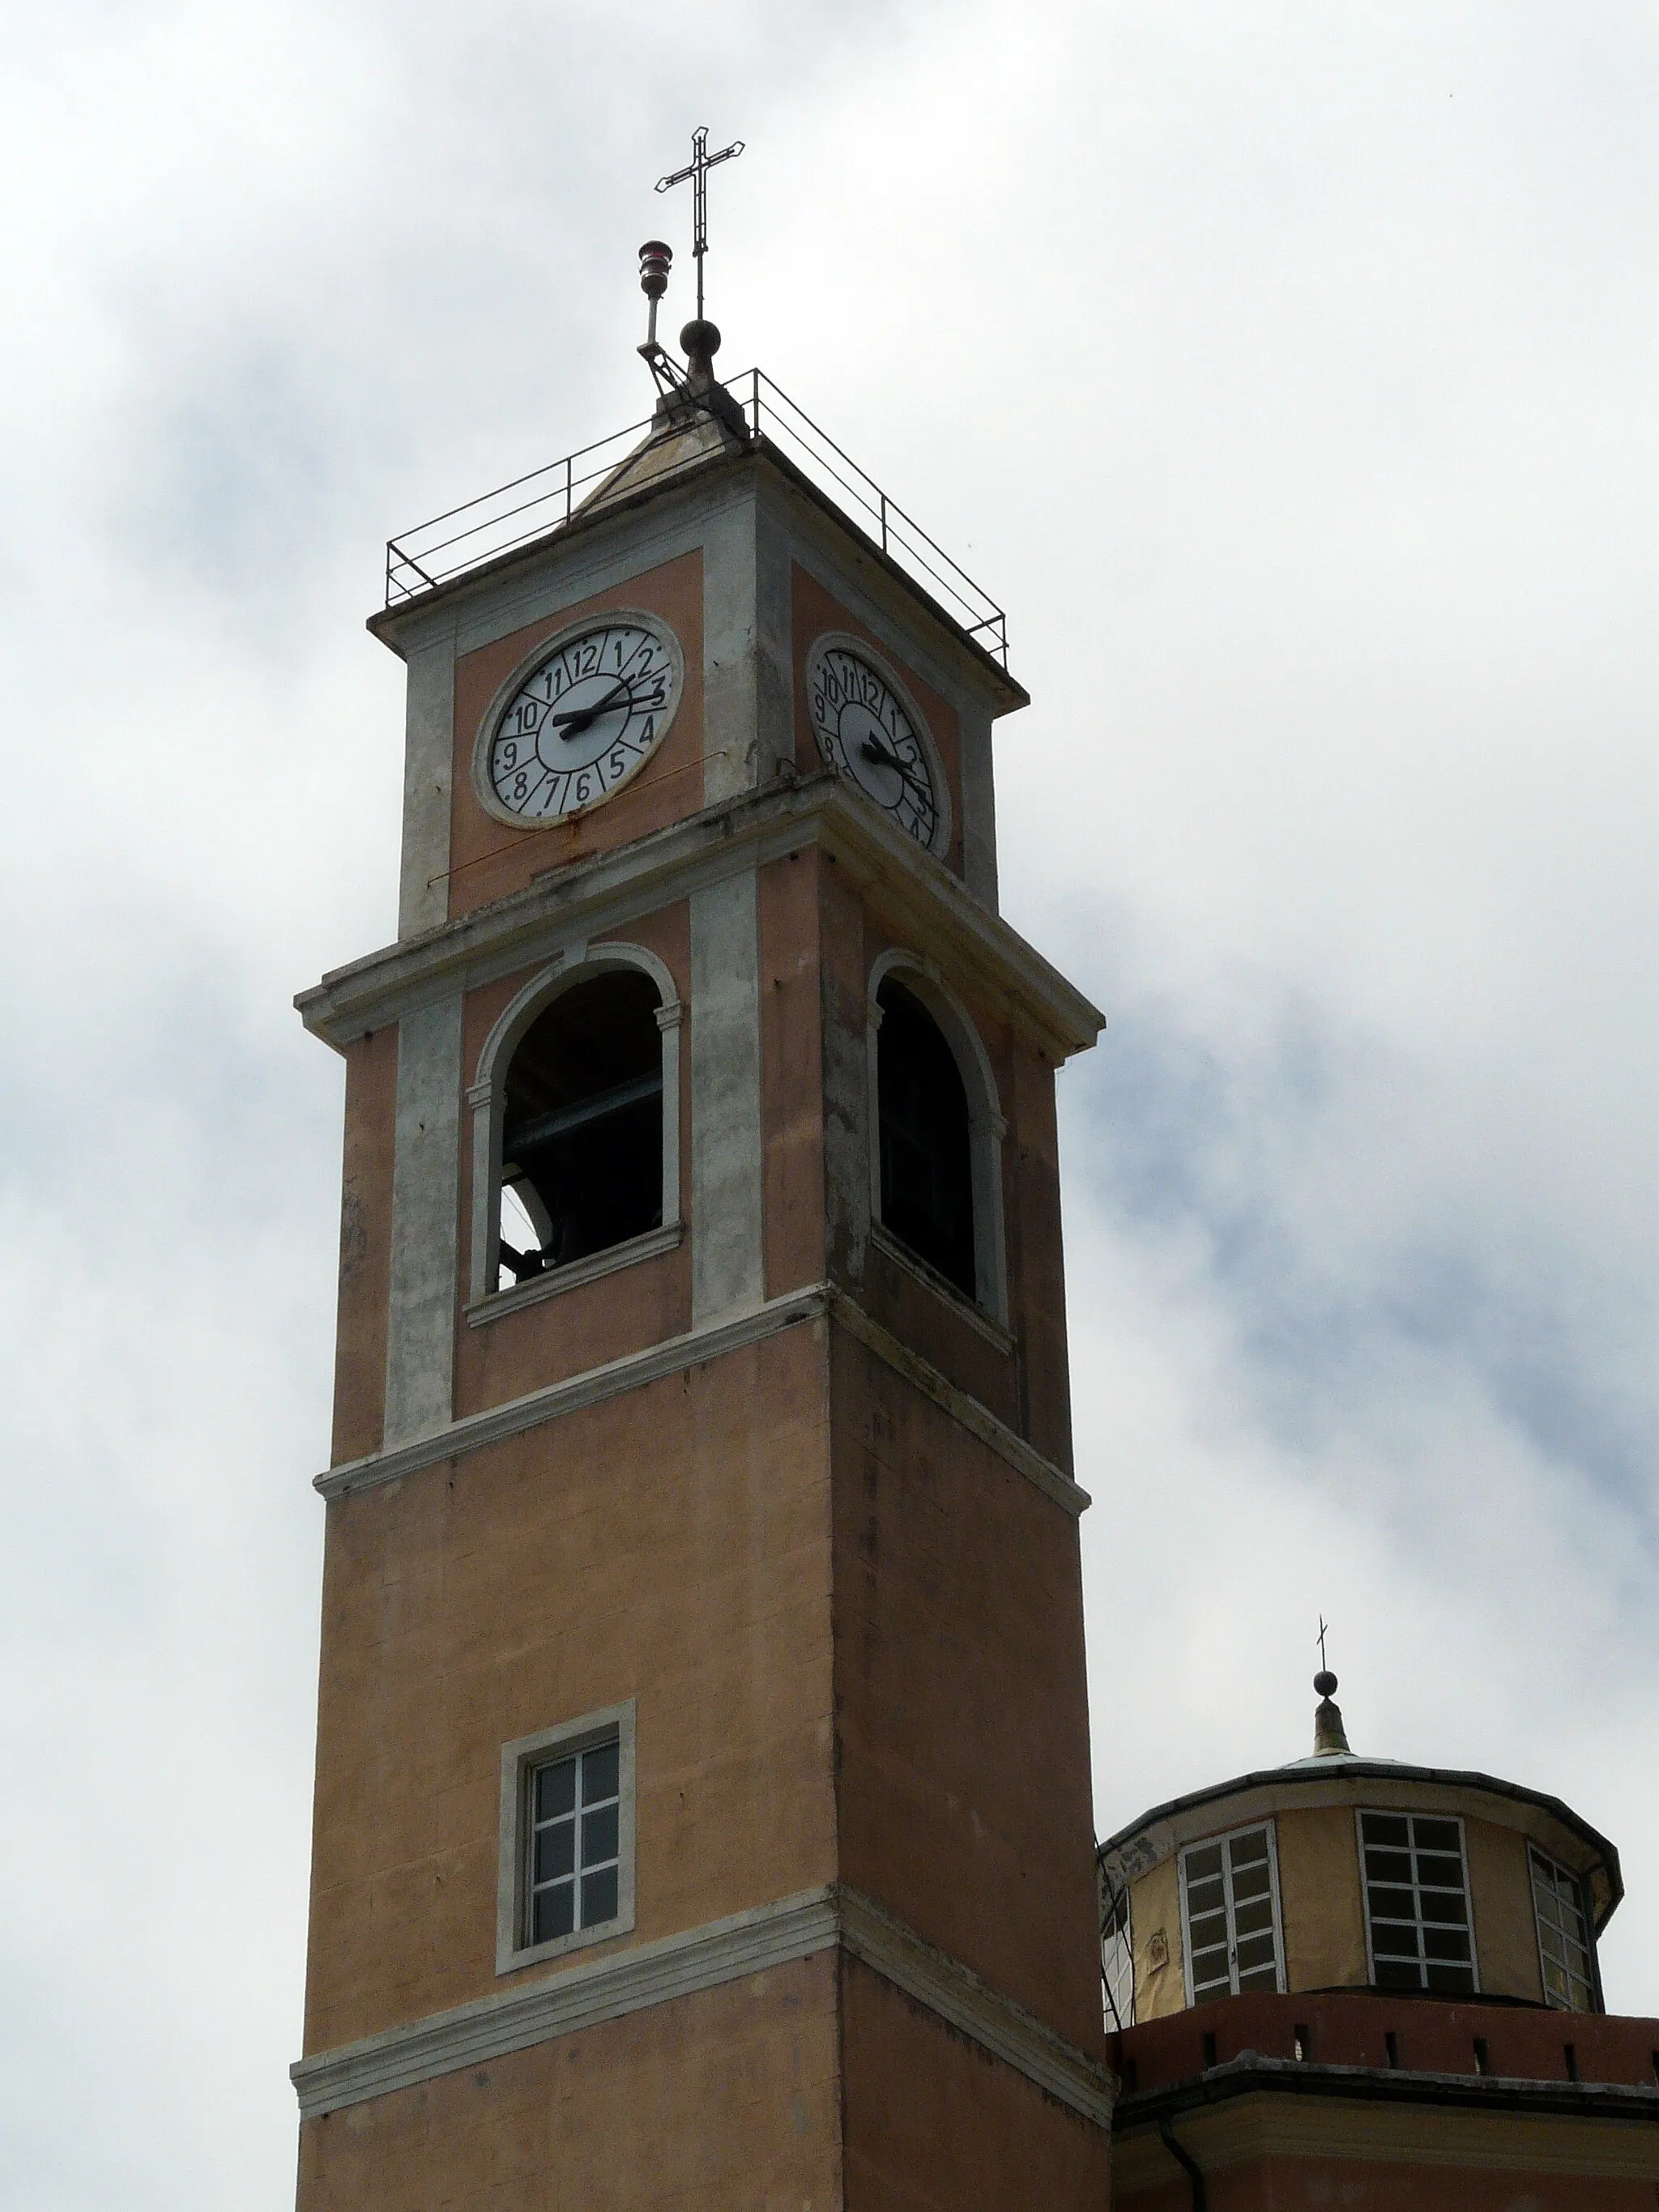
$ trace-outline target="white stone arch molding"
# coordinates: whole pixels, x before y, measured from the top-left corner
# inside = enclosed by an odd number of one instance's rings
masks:
[[[516,664],[495,690],[472,739],[471,782],[478,803],[489,816],[521,831],[555,827],[601,805],[623,789],[659,752],[670,731],[684,694],[684,659],[680,641],[671,625],[655,613],[637,607],[620,606],[592,610],[541,638]],[[644,629],[659,643],[671,667],[670,696],[647,753],[600,796],[587,805],[558,816],[527,819],[502,806],[490,784],[488,765],[491,744],[499,720],[521,687],[544,663],[552,659],[576,638],[612,624],[627,624]]]
[[[809,649],[804,670],[809,723],[811,694],[824,656],[831,651],[843,650],[866,662],[891,688],[911,721],[927,760],[937,798],[937,815],[933,837],[927,850],[941,860],[949,852],[953,831],[953,800],[949,781],[928,720],[890,659],[865,637],[833,630],[818,633]]]
[[[476,1304],[494,1292],[500,1259],[501,1161],[505,1076],[520,1042],[534,1019],[566,989],[606,972],[630,969],[647,974],[659,990],[658,1023],[662,1047],[663,1169],[662,1218],[665,1231],[681,1227],[680,1111],[680,1035],[684,1010],[672,972],[657,954],[639,945],[609,941],[570,945],[558,953],[512,998],[486,1037],[467,1097],[472,1115],[472,1182],[471,1301]]]
[[[963,1079],[969,1108],[977,1304],[1004,1330],[1009,1326],[1001,1149],[1007,1130],[990,1057],[973,1018],[945,980],[938,962],[907,950],[894,947],[879,955],[869,972],[866,1004],[866,1043],[871,1218],[880,1223],[880,1146],[877,1041],[883,1012],[877,999],[882,982],[893,975],[919,1000],[937,1023],[955,1058]]]

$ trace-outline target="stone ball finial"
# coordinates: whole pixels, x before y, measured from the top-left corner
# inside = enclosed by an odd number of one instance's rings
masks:
[[[687,323],[680,332],[680,344],[687,358],[689,374],[691,379],[712,377],[713,358],[721,344],[721,332],[712,321],[699,318]]]
[[[1328,1670],[1322,1670],[1314,1676],[1313,1686],[1317,1695],[1322,1698],[1333,1697],[1338,1687],[1338,1679],[1334,1674]]]

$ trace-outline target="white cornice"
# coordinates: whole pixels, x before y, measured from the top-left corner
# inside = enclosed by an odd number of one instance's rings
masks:
[[[328,974],[295,1000],[308,1028],[337,1049],[446,993],[471,989],[546,959],[574,936],[586,940],[611,933],[670,901],[811,845],[819,846],[862,884],[874,884],[918,951],[933,953],[980,991],[1057,1062],[1092,1045],[1104,1022],[1097,1009],[1016,932],[974,897],[955,876],[870,809],[829,772],[735,798],[609,853],[546,873],[517,893]]]
[[[833,1285],[828,1291],[829,1307],[836,1321],[994,1451],[1074,1518],[1091,1504],[1091,1495],[1052,1462],[1006,1425],[978,1400],[951,1382],[943,1373],[872,1317],[846,1292]]]
[[[632,1946],[446,2012],[298,2061],[289,2069],[303,2117],[309,2118],[398,2091],[608,2021],[820,1954],[838,1944],[911,1998],[1098,2126],[1109,2127],[1114,2091],[1107,2069],[855,1890],[827,1885],[690,1931]]]
[[[1103,2065],[1091,2060],[1024,2008],[995,1990],[954,1958],[926,1942],[902,1922],[856,1890],[844,1887],[839,1892],[840,1942],[852,1955],[1061,2101],[1103,2127],[1110,2127],[1114,2098],[1112,2078]]]
[[[328,1499],[401,1478],[428,1466],[464,1455],[764,1339],[801,1321],[819,1317],[828,1310],[828,1291],[820,1285],[775,1299],[732,1318],[691,1330],[455,1421],[418,1438],[329,1469],[314,1478],[314,1487]]]
[[[760,1340],[799,1322],[829,1316],[1067,1513],[1078,1517],[1091,1502],[1088,1494],[1058,1467],[863,1310],[854,1298],[837,1287],[822,1283],[773,1300],[732,1318],[692,1330],[456,1421],[422,1437],[325,1471],[314,1478],[313,1487],[330,1500],[402,1478],[427,1467],[458,1457]]]

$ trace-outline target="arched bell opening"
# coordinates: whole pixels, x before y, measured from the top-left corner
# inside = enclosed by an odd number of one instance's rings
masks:
[[[886,1230],[970,1300],[979,1293],[975,1209],[972,1121],[966,1085],[951,1047],[925,1004],[895,975],[888,975],[878,988],[877,1083],[880,1165],[880,1218]]]
[[[495,1288],[504,1288],[608,1249],[662,1225],[664,1197],[664,1045],[661,992],[649,974],[619,967],[575,982],[560,993],[530,1024],[514,1053],[501,1086],[499,1267]]]

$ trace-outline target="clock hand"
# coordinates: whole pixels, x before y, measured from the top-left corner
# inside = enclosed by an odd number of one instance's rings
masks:
[[[607,711],[617,700],[618,693],[625,695],[631,703],[632,693],[627,679],[619,678],[608,692],[592,706],[549,717],[564,738],[571,738],[590,726],[601,713]]]
[[[863,757],[875,763],[890,767],[914,789],[924,795],[931,805],[933,799],[932,788],[915,775],[891,751],[873,737],[866,737],[860,748]]]

